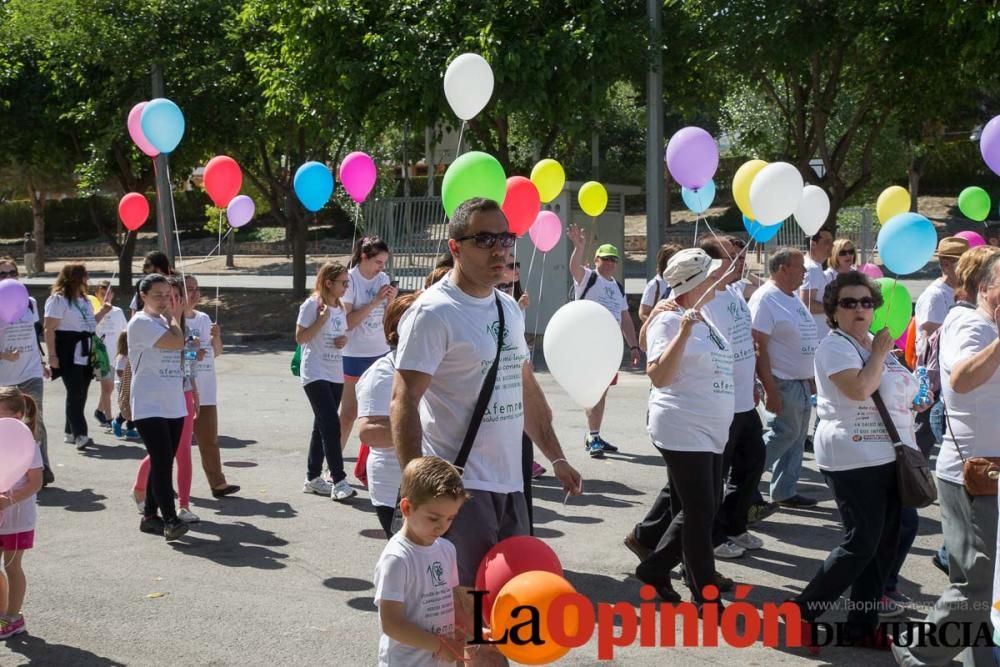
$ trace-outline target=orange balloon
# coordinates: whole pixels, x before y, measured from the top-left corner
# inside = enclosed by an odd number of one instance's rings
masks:
[[[564,656],[571,649],[553,641],[549,632],[549,609],[553,601],[561,595],[575,593],[573,586],[561,576],[545,571],[530,571],[517,575],[505,584],[495,599],[492,612],[491,635],[495,641],[507,634],[507,642],[497,645],[498,650],[509,659],[520,664],[535,665],[548,664]],[[579,620],[575,614],[567,613],[564,617],[564,632],[570,636],[575,636],[579,629]],[[543,643],[539,644],[530,643],[516,644],[511,641],[511,627],[522,626],[516,630],[516,635],[525,641],[535,633]],[[527,610],[521,610],[516,616],[512,616],[513,609],[526,605],[537,610],[537,624],[533,626],[522,625],[532,620],[532,614]]]

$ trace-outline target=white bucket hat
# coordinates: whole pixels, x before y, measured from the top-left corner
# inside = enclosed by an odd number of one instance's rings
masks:
[[[692,290],[706,280],[711,273],[719,269],[722,265],[722,260],[712,260],[704,250],[698,248],[688,248],[678,252],[671,257],[666,268],[661,275],[670,288],[672,296],[679,296]]]

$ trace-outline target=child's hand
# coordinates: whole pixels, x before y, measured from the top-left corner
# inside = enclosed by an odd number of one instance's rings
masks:
[[[434,658],[450,662],[455,661],[465,662],[465,643],[464,639],[459,639],[451,638],[440,635],[438,637],[440,644],[439,648],[434,654]]]
[[[341,349],[345,347],[348,341],[348,337],[346,335],[342,335],[334,338],[333,340],[333,344],[337,349]]]
[[[0,494],[0,510],[3,510],[13,505],[13,502],[9,495]]]

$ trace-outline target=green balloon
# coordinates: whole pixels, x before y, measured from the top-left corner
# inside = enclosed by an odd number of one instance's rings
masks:
[[[441,189],[443,202],[446,213],[450,218],[461,203],[472,198],[483,198],[495,201],[502,205],[506,194],[506,176],[503,168],[497,159],[490,155],[482,152],[472,151],[457,158],[448,168],[444,176]]]
[[[958,206],[963,215],[975,221],[981,222],[985,220],[990,211],[991,204],[989,195],[983,188],[976,186],[972,186],[964,189],[960,194],[958,198]]]
[[[874,281],[878,284],[883,300],[883,305],[875,310],[870,329],[870,333],[875,333],[883,328],[888,327],[890,335],[895,339],[902,335],[909,324],[912,314],[912,300],[906,287],[893,278],[879,278]]]

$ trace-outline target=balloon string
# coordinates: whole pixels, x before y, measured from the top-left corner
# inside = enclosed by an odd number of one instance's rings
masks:
[[[517,238],[515,238],[513,249],[513,255],[511,259],[511,263],[515,266],[515,271],[517,264],[517,255],[516,251],[517,247]],[[514,294],[514,288],[515,280],[511,280],[508,288],[508,292],[513,298]],[[511,275],[513,276],[514,272],[512,271]]]
[[[537,250],[537,246],[533,245],[533,248],[530,262],[529,263],[529,268],[527,276],[525,282],[526,284],[530,284],[531,275],[532,275],[533,264]]]
[[[731,275],[735,269],[737,259],[746,252],[748,246],[744,246],[744,248],[737,254],[735,258],[731,258],[732,262],[727,269],[696,302],[691,308],[692,310],[696,310],[703,301],[707,295],[712,294],[720,283]]]
[[[538,338],[538,326],[542,302],[543,287],[545,271],[544,271],[547,253],[542,253],[543,257],[540,279],[539,283],[538,298],[535,306],[536,308],[536,317],[534,326],[532,343],[530,355],[532,363],[534,363],[535,346]]]
[[[220,293],[220,287],[221,269],[217,269],[216,274],[215,307],[215,315],[214,322],[218,324],[218,317]],[[223,211],[221,208],[220,208],[218,224],[218,242],[217,247],[221,256]]]
[[[456,149],[455,158],[456,160],[461,155],[463,139],[467,121],[463,120],[461,125]],[[442,252],[441,245],[447,233],[446,231],[444,236],[439,237],[439,240],[437,248],[437,256],[440,256]],[[447,211],[444,217],[444,224],[447,225],[448,220]],[[442,188],[442,197],[443,195],[443,186]],[[435,263],[437,258],[435,257]]]
[[[171,200],[171,211],[174,231],[177,244],[177,259],[174,267],[180,270],[182,281],[182,291],[185,302],[185,309],[188,299],[188,294],[186,284],[186,276],[183,265],[183,256],[178,226],[176,219],[176,214],[170,182],[169,162],[167,160],[166,165],[166,180],[168,192]]]
[[[353,234],[351,248],[351,258],[348,263],[348,268],[353,268],[353,261],[355,245],[357,241],[357,237],[360,218],[360,204],[355,201],[355,212],[353,228]]]

